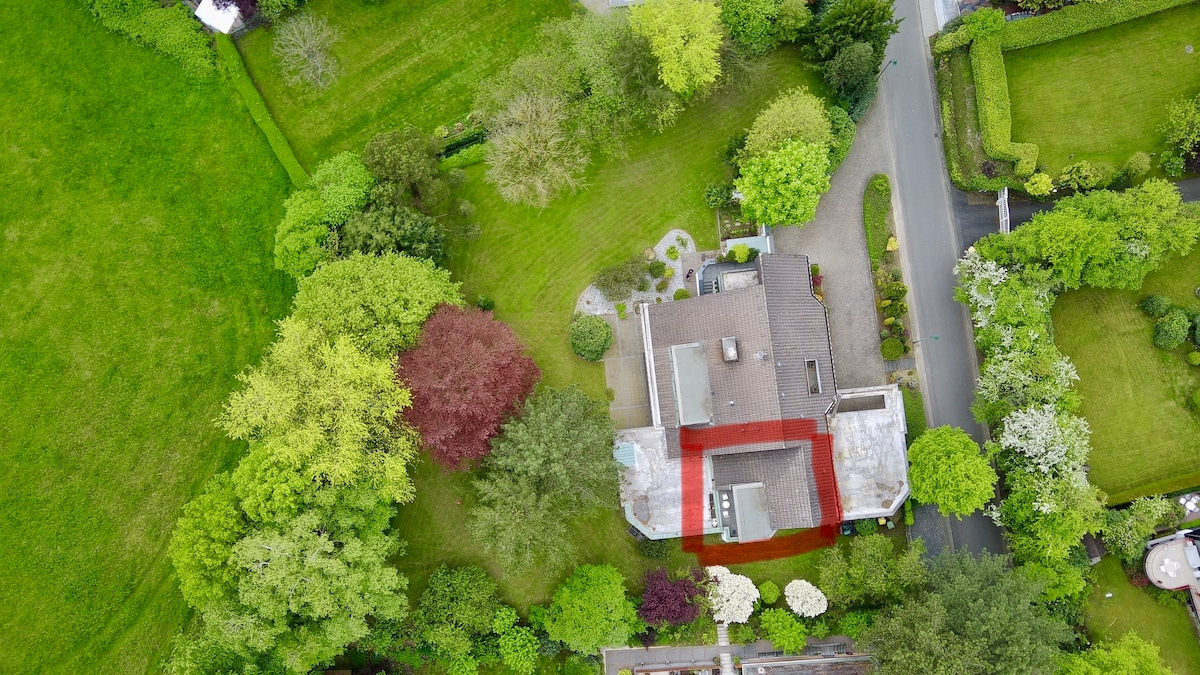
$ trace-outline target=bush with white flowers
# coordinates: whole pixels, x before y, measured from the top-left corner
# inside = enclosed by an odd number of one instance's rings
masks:
[[[758,589],[748,577],[733,573],[724,566],[708,566],[705,571],[713,582],[710,588],[709,597],[712,606],[713,618],[717,623],[745,623],[750,617],[754,609],[754,605],[760,596]]]
[[[824,593],[818,588],[807,580],[798,579],[790,582],[785,588],[785,595],[788,606],[797,614],[803,617],[815,617],[825,612],[828,608],[828,602]]]

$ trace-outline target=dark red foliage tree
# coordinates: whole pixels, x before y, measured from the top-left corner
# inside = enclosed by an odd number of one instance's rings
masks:
[[[701,585],[705,580],[705,574],[699,569],[692,570],[688,575],[676,580],[671,579],[666,569],[660,569],[647,572],[643,601],[638,610],[639,617],[649,625],[656,626],[664,622],[674,625],[681,625],[692,621],[699,617],[701,609],[698,599],[705,592]]]
[[[396,373],[413,393],[413,405],[404,412],[404,418],[417,428],[435,460],[443,466],[454,469],[465,468],[490,452],[489,439],[496,434],[505,418],[519,409],[540,378],[540,371],[508,326],[494,318],[491,312],[442,305],[425,323],[416,348],[402,355]]]

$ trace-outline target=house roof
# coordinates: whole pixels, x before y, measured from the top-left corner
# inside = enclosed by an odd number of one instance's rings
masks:
[[[818,433],[827,433],[827,416],[837,397],[827,319],[824,306],[813,296],[806,255],[763,254],[757,258],[757,283],[682,301],[643,306],[650,357],[652,397],[657,401],[666,435],[668,457],[681,457],[680,429],[713,430],[725,438],[704,452],[713,457],[714,481],[719,485],[762,482],[766,487],[770,523],[776,529],[815,527],[821,520],[812,471],[810,442],[803,440],[783,440],[783,425],[772,435],[770,424],[787,420],[812,419]],[[692,356],[704,355],[684,364],[677,358],[680,346],[687,346]],[[736,359],[730,359],[729,339],[734,338]],[[768,430],[760,434],[747,433],[751,427]],[[706,366],[706,378],[697,373]]]

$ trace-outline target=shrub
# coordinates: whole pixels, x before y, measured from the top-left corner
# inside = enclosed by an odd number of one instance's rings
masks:
[[[908,287],[904,284],[900,282],[888,282],[880,289],[880,295],[887,300],[896,301],[903,300],[907,295],[908,291]]]
[[[643,291],[649,288],[645,282],[646,268],[645,260],[638,256],[633,256],[622,263],[602,269],[597,275],[593,283],[607,299],[613,301],[627,298],[635,288]]]
[[[666,292],[670,283],[668,279],[663,279],[656,283],[655,288],[656,292],[661,293]]]
[[[1200,349],[1200,314],[1197,314],[1193,319],[1193,343]]]
[[[874,619],[875,613],[869,610],[855,610],[844,613],[839,622],[839,632],[857,641],[862,633],[874,623]]]
[[[908,311],[908,305],[903,301],[895,301],[884,308],[884,312],[885,316],[897,319],[905,315]]]
[[[298,0],[257,0],[257,5],[264,18],[273,21],[287,11],[297,8]]]
[[[614,338],[612,327],[599,316],[578,316],[570,325],[569,334],[572,349],[575,354],[589,361],[599,361],[613,344]]]
[[[261,94],[247,72],[244,62],[232,38],[219,32],[216,36],[217,51],[224,63],[232,83],[241,95],[255,123],[265,135],[272,150],[287,172],[294,186],[303,189],[309,182],[309,176],[297,160],[286,138],[277,125]]]
[[[1198,389],[1189,397],[1189,407],[1195,412],[1200,413],[1200,389]]]
[[[665,250],[665,255],[669,260],[674,261],[678,260],[680,256],[679,249],[675,245],[671,245]]]
[[[889,235],[888,220],[891,204],[891,191],[889,179],[885,174],[875,174],[868,183],[864,191],[863,204],[863,216],[870,262],[873,269],[878,269],[883,260]]]
[[[768,639],[779,649],[786,653],[799,654],[806,644],[807,631],[803,623],[792,613],[783,609],[766,609],[760,617],[760,624]]]
[[[747,623],[735,623],[729,627],[729,631],[730,641],[735,644],[749,644],[757,641],[758,637],[753,627]]]
[[[674,277],[675,273],[675,268],[668,266],[664,268],[663,278],[668,280]]]
[[[1189,365],[1196,366],[1200,366],[1200,351],[1193,351],[1188,354],[1186,358]]]
[[[1166,350],[1172,350],[1180,345],[1187,339],[1190,325],[1186,312],[1177,308],[1169,311],[1156,321],[1153,340],[1156,347]]]
[[[1154,294],[1146,297],[1139,304],[1139,308],[1148,315],[1154,318],[1159,318],[1167,314],[1172,309],[1172,304],[1169,299],[1161,295]]]
[[[1139,151],[1132,154],[1126,162],[1122,170],[1126,177],[1131,180],[1141,177],[1149,173],[1152,167],[1150,155],[1144,152]]]
[[[476,300],[476,306],[483,311],[493,311],[495,307],[495,300],[489,296],[484,294],[479,294]]]
[[[623,320],[627,317],[627,307],[625,303],[615,303],[614,308],[618,317],[618,319]]]
[[[668,557],[669,553],[669,546],[666,540],[643,539],[638,541],[637,547],[640,555],[650,559],[664,559]]]
[[[1112,181],[1112,172],[1104,167],[1093,164],[1084,160],[1064,168],[1058,179],[1058,184],[1076,191],[1084,191],[1106,187]]]
[[[868,518],[855,521],[855,530],[860,535],[867,535],[876,533],[878,529],[877,522],[873,519]]]
[[[1181,177],[1185,171],[1186,165],[1184,158],[1181,156],[1171,152],[1163,152],[1160,159],[1160,166],[1164,171],[1168,177],[1175,178]]]
[[[687,289],[682,288],[675,290],[673,298],[675,300],[679,300],[686,299],[690,297],[690,293]]]
[[[772,605],[780,598],[781,592],[778,586],[773,581],[767,580],[758,586],[761,604],[764,606]]]
[[[457,168],[463,168],[477,164],[486,160],[488,146],[482,142],[465,148],[443,159],[439,163],[439,168],[445,171]]]
[[[899,359],[904,356],[907,350],[903,341],[895,337],[891,337],[881,342],[881,353],[884,359],[890,361]]]
[[[827,115],[830,121],[832,140],[829,146],[829,166],[827,170],[830,175],[840,166],[850,151],[856,135],[856,126],[849,113],[840,107],[834,106],[827,109]]]
[[[1044,197],[1051,194],[1054,184],[1053,179],[1047,174],[1043,172],[1039,172],[1032,175],[1024,184],[1024,188],[1027,193],[1034,197]]]
[[[729,253],[737,263],[744,263],[749,260],[750,250],[749,246],[743,243],[741,244],[737,244],[730,248]]]
[[[658,279],[663,277],[666,269],[666,264],[659,260],[654,260],[648,264],[647,268],[651,277]]]
[[[273,32],[272,54],[278,62],[280,73],[288,84],[294,86],[305,84],[315,89],[325,89],[335,81],[340,71],[339,63],[330,50],[338,38],[336,30],[330,26],[326,18],[305,13],[292,16],[280,23]]]
[[[1174,146],[1180,155],[1195,156],[1200,148],[1200,93],[1192,98],[1182,98],[1171,102],[1168,106],[1166,112],[1166,122],[1162,125],[1161,129],[1170,145]]]

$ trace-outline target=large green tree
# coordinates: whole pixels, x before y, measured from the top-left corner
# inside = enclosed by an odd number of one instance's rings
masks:
[[[722,37],[719,8],[707,0],[648,0],[643,4],[630,7],[630,24],[635,33],[645,37],[659,63],[661,79],[670,90],[686,98],[715,83],[721,71],[719,53]]]
[[[325,207],[316,190],[300,190],[289,197],[284,204],[286,214],[276,229],[274,254],[276,268],[295,278],[301,278],[312,272],[319,264],[329,259],[329,252],[324,245],[330,229],[325,220]]]
[[[797,87],[785,92],[773,100],[770,105],[758,114],[747,134],[746,142],[739,156],[743,161],[762,156],[779,149],[790,141],[801,141],[828,147],[833,141],[831,125],[824,102],[803,87]]]
[[[228,565],[233,545],[243,536],[246,527],[229,474],[221,473],[210,479],[201,495],[186,505],[173,533],[169,550],[185,601],[191,606],[201,608],[229,597],[236,585],[236,569]]]
[[[312,188],[317,191],[324,206],[326,223],[331,226],[337,226],[344,222],[354,213],[361,210],[367,203],[369,192],[374,184],[374,179],[357,153],[347,151],[340,153],[318,165],[311,178]]]
[[[219,422],[230,436],[260,445],[269,454],[302,465],[308,479],[343,486],[367,479],[387,501],[409,501],[414,493],[406,465],[416,456],[412,435],[396,424],[398,413],[410,404],[409,392],[397,386],[391,362],[372,358],[357,348],[346,335],[331,342],[323,330],[293,317],[280,322],[278,340],[269,348],[261,365],[238,377],[246,386],[232,395]]]
[[[391,253],[380,255],[355,255],[329,264],[299,283],[292,316],[326,331],[330,336],[343,337],[372,356],[391,360],[400,351],[415,345],[422,325],[440,304],[462,305],[458,283],[451,281],[449,271],[437,268],[432,261]]]
[[[833,58],[822,65],[822,70],[826,83],[836,91],[839,97],[839,104],[845,106],[850,112],[852,119],[861,120],[876,94],[879,63],[870,44],[863,42],[854,42],[838,51]]]
[[[1063,655],[1058,673],[1062,675],[1169,675],[1174,672],[1163,663],[1158,645],[1140,638],[1136,632],[1130,631],[1116,641],[1095,643],[1089,650],[1077,653]]]
[[[804,49],[815,60],[822,62],[832,59],[838,52],[856,42],[863,42],[872,46],[877,64],[882,61],[888,40],[899,30],[899,20],[894,17],[894,8],[892,0],[832,0],[823,6],[812,27],[814,34],[813,42]]]
[[[1115,554],[1128,564],[1136,564],[1145,553],[1145,542],[1155,531],[1158,526],[1177,522],[1182,509],[1173,501],[1160,496],[1153,497],[1139,497],[1124,510],[1110,510],[1103,531],[1105,544],[1109,551]]]
[[[928,595],[910,599],[884,612],[863,637],[884,672],[905,675],[970,672],[991,675],[1023,675],[1054,672],[1060,644],[1070,640],[1071,632],[1065,623],[1050,616],[1040,601],[1041,586],[1010,567],[1007,557],[985,554],[975,557],[965,552],[944,552],[930,563]]]
[[[856,537],[851,541],[848,554],[839,547],[831,547],[822,553],[820,561],[819,587],[826,595],[831,605],[842,607],[879,604],[895,601],[921,588],[926,583],[927,573],[923,560],[924,546],[917,540],[902,553],[897,554],[890,539],[877,534]]]
[[[561,641],[574,651],[584,654],[597,654],[602,647],[624,645],[640,626],[634,604],[626,595],[623,576],[614,566],[604,565],[579,565],[557,590],[545,616],[545,628],[550,639]]]
[[[491,633],[497,613],[504,607],[498,596],[496,583],[482,568],[471,566],[452,568],[442,564],[431,576],[413,617],[417,633],[422,641],[432,649],[440,660],[456,669],[464,669],[473,672],[478,659],[478,641],[480,637]]]
[[[720,4],[721,20],[739,49],[750,55],[761,55],[777,46],[779,40],[775,27],[775,20],[780,11],[781,0],[723,0]]]
[[[361,253],[375,255],[390,253],[402,253],[412,257],[432,260],[436,264],[441,264],[446,256],[445,243],[445,230],[436,219],[407,207],[380,206],[363,213],[353,214],[341,229],[339,247],[343,254]]]
[[[800,225],[811,221],[815,216],[819,198],[830,189],[828,170],[830,160],[827,147],[818,144],[795,140],[785,144],[777,150],[750,159],[742,164],[741,175],[734,184],[743,195],[742,212],[748,218],[768,225]]]
[[[614,507],[618,500],[619,468],[612,456],[614,430],[605,406],[573,387],[561,390],[544,389],[528,399],[519,417],[503,425],[501,433],[492,440],[492,454],[483,462],[484,474],[475,482],[480,504],[472,512],[471,530],[482,543],[510,566],[524,568],[539,559],[561,564],[570,554],[566,522],[596,507]]]
[[[1181,154],[1195,156],[1200,150],[1200,93],[1193,97],[1177,99],[1168,104],[1166,112],[1166,120],[1162,126],[1162,130],[1169,144],[1175,147]]]
[[[912,496],[920,502],[936,504],[943,515],[961,517],[984,507],[994,495],[998,476],[985,456],[981,454],[979,446],[963,429],[945,426],[925,431],[909,448],[908,455],[911,466],[909,472]]]

